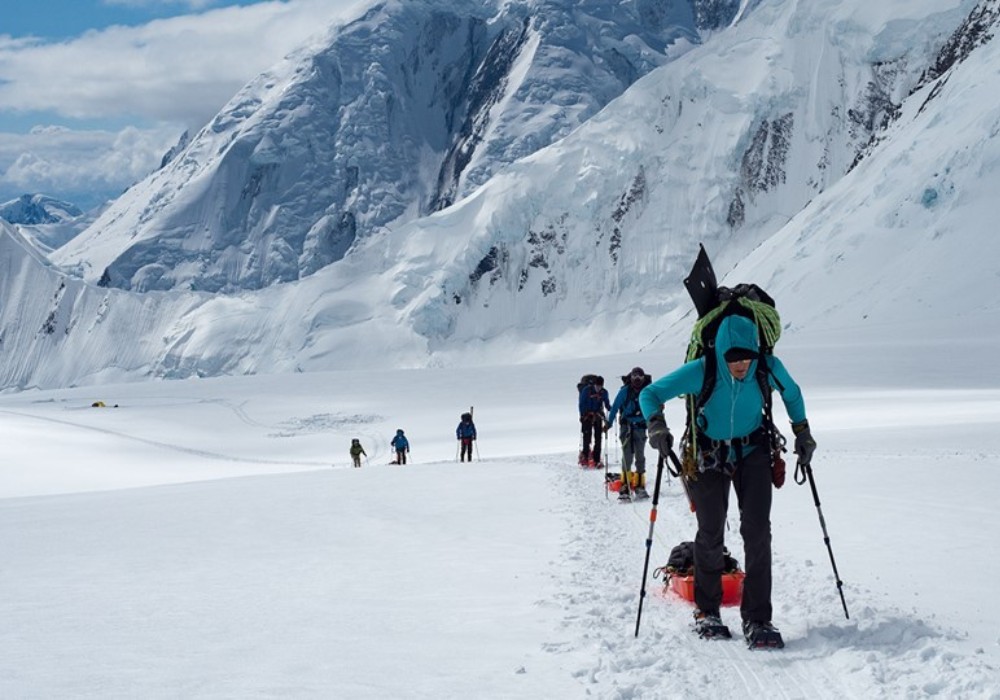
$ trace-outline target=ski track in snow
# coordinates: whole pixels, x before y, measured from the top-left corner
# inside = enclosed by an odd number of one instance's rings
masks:
[[[566,497],[561,513],[570,521],[562,558],[551,573],[559,585],[566,642],[551,645],[548,652],[583,658],[573,672],[589,696],[604,698],[755,698],[870,698],[875,687],[883,698],[918,697],[1000,698],[996,685],[998,671],[983,657],[961,649],[962,635],[906,613],[856,588],[844,587],[852,619],[845,619],[817,522],[816,566],[794,564],[781,553],[780,526],[775,527],[774,562],[775,623],[782,631],[787,646],[781,651],[751,651],[743,644],[738,607],[724,607],[721,614],[734,633],[733,641],[700,641],[691,630],[693,605],[664,590],[663,580],[653,578],[653,570],[665,564],[671,546],[694,537],[695,522],[678,483],[663,476],[639,635],[634,635],[652,500],[622,505],[613,491],[604,497],[604,471],[578,469],[567,455],[566,461],[538,458],[554,475],[555,490]],[[731,503],[727,544],[739,561],[743,561],[735,505]],[[656,467],[650,467],[647,485],[652,495]]]
[[[170,450],[208,459],[230,462],[261,464],[274,464],[313,467],[329,467],[329,462],[282,460],[243,456],[234,456],[212,451],[184,446],[171,442],[141,437],[124,431],[91,425],[84,422],[43,416],[28,412],[3,409],[1,413],[42,421],[112,436],[166,450]],[[302,435],[327,432],[332,428],[343,428],[377,423],[384,419],[378,415],[360,415],[321,414],[287,420],[276,426],[267,425],[252,418],[240,404],[224,399],[204,399],[199,403],[213,403],[228,409],[244,424],[252,427],[273,430],[266,436],[272,438],[288,438]],[[380,459],[388,451],[382,447],[386,442],[379,433],[371,430],[359,429],[358,433],[370,459]],[[115,408],[95,409],[89,407],[78,410],[116,410]]]
[[[232,462],[260,464],[291,465],[316,467],[327,466],[326,462],[304,461],[276,460],[250,457],[238,457],[200,449],[182,446],[178,444],[141,437],[117,430],[89,425],[80,422],[54,418],[20,411],[3,410],[2,413],[42,421],[112,436],[125,440],[144,444],[161,449],[174,451],[208,459]],[[94,409],[96,410],[116,410],[112,409]]]

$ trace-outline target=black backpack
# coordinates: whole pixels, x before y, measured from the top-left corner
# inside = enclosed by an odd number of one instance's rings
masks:
[[[679,544],[671,550],[667,563],[663,568],[670,575],[686,576],[694,573],[694,542],[687,541]],[[732,573],[740,570],[738,561],[732,557],[728,549],[724,547],[723,552],[724,562],[723,573]]]
[[[585,387],[595,385],[599,378],[599,375],[593,374],[585,374],[577,384],[577,391],[578,395]]]
[[[602,401],[602,395],[600,390],[598,390],[597,385],[599,382],[603,387],[603,377],[595,374],[588,374],[583,376],[577,386],[577,392],[578,396],[584,389],[588,389],[587,398],[600,404]]]
[[[585,374],[580,380],[577,384],[577,392],[578,394],[582,391],[585,386],[592,385],[596,380],[598,375],[592,374]]]

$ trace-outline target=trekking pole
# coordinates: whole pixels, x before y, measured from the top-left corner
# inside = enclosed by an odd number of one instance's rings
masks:
[[[611,460],[605,459],[605,477],[604,481],[605,489],[606,500],[609,500],[609,485],[608,481],[609,469],[609,461]]]
[[[604,462],[607,463],[611,451],[610,446],[608,439],[608,429],[606,420],[605,420],[602,415],[601,419],[602,423],[603,440],[604,458]]]
[[[810,463],[797,462],[794,479],[797,484],[801,485],[808,480],[816,507],[824,539],[829,555],[839,594],[845,614],[845,619],[850,619],[843,591],[843,583],[839,576],[827,529]],[[802,474],[800,477],[800,469]]]
[[[635,631],[635,637],[638,636],[641,619],[643,603],[646,592],[646,583],[648,572],[654,528],[657,515],[657,508],[660,491],[663,468],[663,462],[659,460],[657,470],[650,514],[650,523],[648,536],[646,540],[646,551],[645,558]]]

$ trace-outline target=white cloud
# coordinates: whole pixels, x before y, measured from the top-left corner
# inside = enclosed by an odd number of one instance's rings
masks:
[[[292,0],[222,8],[155,21],[138,27],[114,26],[57,43],[9,39],[0,41],[0,103],[7,110],[53,112],[67,118],[84,119],[120,118],[123,114],[137,120],[177,122],[193,130],[205,124],[241,86],[317,33],[345,16],[346,9],[358,5],[357,0]]]
[[[98,199],[119,192],[156,168],[165,152],[177,139],[179,134],[174,126],[165,125],[142,130],[131,126],[116,132],[93,130],[86,131],[72,130],[61,127],[37,127],[27,134],[0,134],[0,200],[5,200],[23,193],[43,192],[74,199],[87,196]],[[98,203],[91,200],[79,201],[74,202],[86,207]]]
[[[70,192],[117,192],[149,173],[185,128],[193,132],[208,122],[243,85],[332,24],[349,17],[370,0],[292,0],[230,7],[154,21],[139,27],[114,26],[57,42],[0,35],[0,196],[42,191],[58,196]],[[47,121],[77,120],[118,125],[101,131],[40,127],[28,133],[2,133],[4,113],[9,117],[45,113]],[[196,9],[211,4],[206,0],[175,0]],[[165,0],[108,0],[149,4]]]

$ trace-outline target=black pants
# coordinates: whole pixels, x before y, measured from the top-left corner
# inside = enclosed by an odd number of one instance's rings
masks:
[[[581,423],[583,438],[583,453],[585,457],[591,457],[595,463],[601,460],[602,439],[604,426],[604,421],[602,416],[595,414],[587,414],[582,417]],[[593,441],[593,450],[591,453],[591,444]]]
[[[406,454],[405,450],[397,450],[396,455],[396,463],[402,465],[406,465]]]
[[[473,442],[472,438],[461,438],[460,447],[460,461],[465,462],[467,456],[467,461],[472,462],[473,446]]]
[[[743,620],[772,621],[771,590],[771,539],[770,516],[772,497],[770,456],[764,447],[758,446],[744,458],[731,477],[717,471],[700,472],[695,480],[688,483],[695,506],[698,526],[695,542],[695,603],[700,610],[712,614],[718,614],[722,596],[723,546],[730,485],[735,488],[740,512],[740,532],[744,542],[745,574],[741,611]]]

